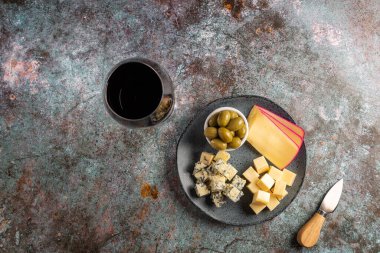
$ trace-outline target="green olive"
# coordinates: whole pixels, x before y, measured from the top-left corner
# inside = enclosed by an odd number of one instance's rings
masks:
[[[207,127],[204,131],[204,135],[211,140],[212,139],[217,138],[218,136],[218,129],[214,127]]]
[[[228,124],[226,128],[230,130],[231,131],[236,131],[242,128],[243,126],[244,128],[244,122],[242,118],[241,117],[237,117],[237,118],[232,119]]]
[[[232,136],[234,137],[235,136],[235,132],[234,131],[230,131]]]
[[[236,131],[236,135],[240,138],[242,139],[242,137],[243,139],[246,133],[246,127],[244,127],[240,128],[240,129]]]
[[[234,111],[229,111],[231,116],[231,120],[232,119],[239,117],[238,113]]]
[[[229,111],[222,111],[221,113],[220,111],[218,118],[217,117],[217,122],[219,126],[219,127],[223,127],[227,126],[230,121],[231,116]]]
[[[242,142],[240,138],[238,137],[233,137],[232,141],[229,143],[228,144],[228,148],[236,149],[236,148],[240,147],[240,146]]]
[[[217,113],[213,115],[212,115],[209,120],[208,123],[209,126],[212,127],[216,127],[218,126],[217,119],[219,114]]]
[[[232,141],[233,137],[230,130],[227,129],[223,127],[220,127],[218,130],[218,134],[220,139],[224,142],[228,143]]]
[[[227,143],[226,143],[221,140],[217,138],[212,140],[211,139],[211,143],[210,141],[212,147],[215,149],[220,150],[225,150],[227,147]]]

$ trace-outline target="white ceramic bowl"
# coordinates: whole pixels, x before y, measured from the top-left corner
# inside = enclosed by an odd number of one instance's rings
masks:
[[[237,148],[235,149],[227,148],[226,151],[232,151],[237,149],[241,147],[245,142],[248,136],[248,123],[246,118],[243,113],[236,109],[232,107],[220,107],[209,114],[205,121],[204,126],[204,131],[208,126],[208,122],[212,115],[213,116],[215,114],[225,110],[233,111],[237,113],[243,120],[246,128],[246,133],[243,139],[242,140],[241,145]],[[210,139],[206,137],[205,137],[209,144],[210,144]]]

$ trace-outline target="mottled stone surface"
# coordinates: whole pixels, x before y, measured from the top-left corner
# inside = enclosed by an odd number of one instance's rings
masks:
[[[380,252],[380,196],[379,191],[380,161],[380,102],[380,64],[379,47],[380,1],[325,1],[277,0],[270,1],[230,0],[225,2],[192,0],[102,1],[49,1],[1,0],[0,8],[0,252],[278,252],[301,251],[295,240],[297,230],[316,210],[326,190],[340,177],[345,179],[343,196],[336,212],[328,217],[318,245],[310,252]],[[308,166],[304,184],[297,198],[281,215],[262,225],[243,227],[226,226],[207,219],[192,206],[180,190],[175,163],[176,142],[191,118],[206,104],[218,98],[252,93],[267,97],[285,108],[306,131]],[[104,78],[110,68],[119,61],[132,56],[143,56],[159,61],[167,70],[175,83],[176,109],[170,120],[160,127],[143,130],[127,130],[115,123],[106,113],[102,103],[101,90]]]

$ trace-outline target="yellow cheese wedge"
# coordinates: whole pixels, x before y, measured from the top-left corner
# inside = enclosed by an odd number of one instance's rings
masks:
[[[298,126],[272,113],[265,109],[255,105],[249,114],[248,118],[247,118],[249,126],[249,132],[247,140],[253,147],[270,161],[278,168],[282,169],[291,163],[298,153],[302,145],[304,136],[304,131]]]

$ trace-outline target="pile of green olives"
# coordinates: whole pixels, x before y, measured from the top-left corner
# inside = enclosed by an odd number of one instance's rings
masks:
[[[238,148],[241,144],[247,130],[243,119],[234,111],[225,110],[211,116],[207,123],[208,127],[204,130],[204,134],[210,141],[211,146],[215,149],[220,150],[224,150],[228,148],[234,149]]]

